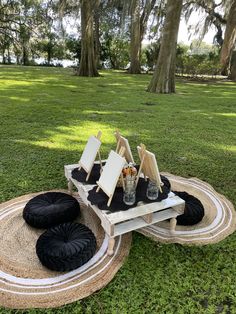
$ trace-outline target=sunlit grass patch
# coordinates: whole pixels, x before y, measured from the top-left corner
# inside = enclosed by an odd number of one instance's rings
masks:
[[[107,125],[103,123],[100,123],[88,121],[84,121],[82,122],[78,122],[78,125],[64,126],[60,126],[53,130],[45,131],[45,137],[40,140],[36,141],[32,141],[24,142],[26,144],[30,144],[51,149],[61,149],[69,151],[82,151],[90,135],[97,135],[98,130],[102,130],[103,135],[102,136],[102,140],[104,144],[110,144],[114,141],[113,134],[113,130]]]

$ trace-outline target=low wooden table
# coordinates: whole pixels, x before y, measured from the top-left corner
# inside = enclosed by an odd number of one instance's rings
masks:
[[[168,198],[161,201],[145,204],[143,202],[139,202],[138,206],[125,211],[111,212],[107,210],[101,210],[96,206],[91,204],[87,199],[89,190],[94,189],[94,185],[79,182],[71,177],[72,170],[79,167],[78,163],[71,165],[64,165],[65,173],[68,183],[68,190],[72,195],[73,185],[77,188],[79,195],[85,204],[93,209],[96,214],[101,220],[101,224],[104,230],[109,237],[108,254],[112,256],[115,241],[114,238],[119,235],[151,225],[164,220],[170,219],[170,232],[174,233],[177,221],[176,217],[184,213],[185,201],[172,192],[169,193]]]

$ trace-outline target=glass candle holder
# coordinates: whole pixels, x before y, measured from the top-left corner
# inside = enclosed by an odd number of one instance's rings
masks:
[[[159,189],[156,183],[150,180],[149,181],[146,193],[146,195],[149,200],[156,200],[158,197],[159,193]]]
[[[133,205],[135,203],[136,199],[135,178],[134,180],[134,178],[128,179],[130,178],[126,178],[125,183],[125,187],[123,197],[123,202],[127,205]]]

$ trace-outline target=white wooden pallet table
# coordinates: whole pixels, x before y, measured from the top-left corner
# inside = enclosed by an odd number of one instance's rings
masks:
[[[174,233],[177,221],[176,222],[176,217],[184,213],[185,201],[180,198],[172,192],[169,193],[168,198],[159,202],[147,203],[145,204],[139,201],[139,206],[131,208],[125,211],[112,212],[104,210],[100,210],[97,206],[91,204],[87,199],[89,190],[91,190],[95,185],[81,183],[71,177],[72,170],[79,167],[79,164],[74,164],[64,166],[66,176],[68,183],[68,189],[71,194],[74,185],[77,189],[79,195],[84,203],[92,208],[101,221],[101,225],[109,237],[109,243],[108,254],[113,255],[114,238],[119,235],[151,225],[164,220],[170,219],[170,232]]]

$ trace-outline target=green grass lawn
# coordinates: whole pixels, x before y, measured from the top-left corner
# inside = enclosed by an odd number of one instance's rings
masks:
[[[236,182],[235,178],[236,158],[236,84],[229,82],[207,83],[177,82],[177,93],[173,95],[156,95],[145,91],[151,75],[133,75],[105,70],[100,78],[83,78],[73,76],[71,69],[33,67],[0,66],[0,201],[2,202],[24,194],[57,188],[66,188],[63,165],[77,162],[89,135],[96,134],[98,130],[102,130],[102,157],[105,159],[110,149],[116,147],[113,132],[118,128],[129,140],[137,161],[136,146],[142,142],[156,155],[160,170],[187,177],[197,177],[206,181],[236,204]],[[158,244],[137,233],[133,233],[133,244],[128,259],[109,285],[100,291],[85,299],[56,310],[30,310],[23,313],[160,313],[236,313],[236,233],[218,244],[201,247],[192,247],[173,244]],[[0,313],[10,313],[10,310],[0,309]]]

